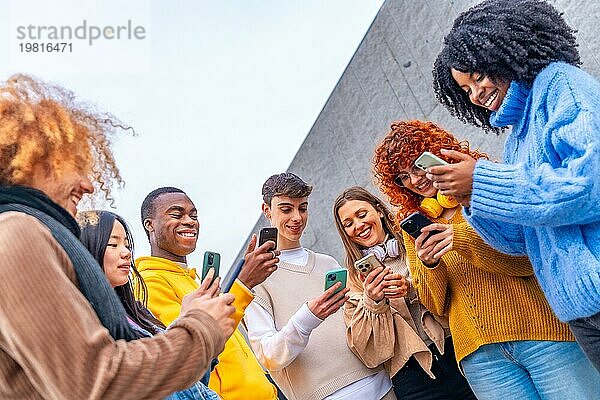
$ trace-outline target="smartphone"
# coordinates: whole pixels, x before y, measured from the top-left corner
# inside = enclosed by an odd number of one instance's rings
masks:
[[[447,165],[448,163],[442,159],[430,152],[425,151],[415,160],[414,165],[423,170],[425,170],[430,167],[435,166],[443,165]]]
[[[414,238],[418,238],[421,234],[421,229],[424,227],[433,223],[429,219],[419,212],[415,212],[408,216],[408,217],[401,221],[400,226],[404,231]],[[433,231],[435,232],[431,232],[430,236],[435,233],[438,231]]]
[[[358,260],[354,263],[354,267],[356,268],[358,272],[364,276],[366,276],[374,269],[378,267],[383,267],[383,264],[377,258],[374,254],[368,254],[368,255]]]
[[[276,227],[265,227],[260,230],[258,245],[259,247],[263,244],[268,241],[272,241],[275,243],[275,247],[270,250],[275,250],[277,247],[277,243],[278,231]]]
[[[229,270],[223,279],[221,283],[221,292],[224,293],[230,292],[229,291],[238,277],[241,271],[244,264],[244,260],[242,257],[233,267],[229,269]]]
[[[325,290],[327,290],[333,286],[338,282],[342,283],[341,287],[339,288],[333,293],[334,295],[342,290],[346,287],[347,279],[347,270],[344,268],[337,269],[328,271],[325,275]]]
[[[220,254],[216,252],[206,251],[204,254],[202,271],[201,274],[201,281],[203,281],[207,275],[210,268],[214,269],[213,281],[219,276],[220,262]],[[212,281],[211,284],[212,286]]]

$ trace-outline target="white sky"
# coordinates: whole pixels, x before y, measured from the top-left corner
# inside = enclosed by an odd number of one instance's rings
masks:
[[[69,0],[37,1],[11,0],[0,16],[0,54],[4,55],[0,70],[2,80],[17,72],[29,73],[72,89],[81,99],[90,101],[136,128],[137,137],[122,135],[113,148],[126,185],[117,195],[116,211],[128,221],[134,232],[137,256],[149,255],[149,247],[139,219],[139,208],[146,194],[159,186],[176,186],[186,191],[199,210],[200,234],[196,252],[187,259],[191,265],[200,266],[205,249],[222,253],[222,271],[229,267],[260,214],[262,182],[269,176],[286,170],[380,7],[383,0],[223,1],[106,0],[84,1]],[[125,25],[129,21],[145,28],[145,40],[98,40],[90,47],[85,40],[61,40],[73,43],[73,54],[45,53],[21,54],[19,45],[28,41],[17,39],[17,26],[80,26],[85,18],[87,25],[110,26]]]

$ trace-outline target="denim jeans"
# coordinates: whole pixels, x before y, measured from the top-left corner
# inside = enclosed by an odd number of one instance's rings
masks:
[[[219,396],[213,391],[200,382],[196,382],[194,385],[189,388],[174,393],[164,399],[165,400],[219,400]]]
[[[569,322],[569,326],[586,355],[600,372],[600,313],[598,313],[589,317],[577,319]]]
[[[392,378],[393,388],[398,400],[476,400],[476,399],[468,383],[459,371],[455,356],[453,345],[451,338],[447,338],[445,342],[445,347],[444,356],[439,353],[434,345],[429,346],[433,356],[432,371],[436,379],[430,378],[415,359],[412,356],[403,367]]]
[[[577,342],[539,341],[512,341],[485,345],[461,360],[461,365],[468,381],[479,400],[520,400],[524,399],[565,400],[600,399],[600,374],[586,357]]]

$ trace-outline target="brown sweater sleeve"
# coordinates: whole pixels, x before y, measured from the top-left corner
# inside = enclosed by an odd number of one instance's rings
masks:
[[[463,223],[453,224],[454,235],[453,242],[453,249],[463,257],[470,261],[472,265],[485,271],[512,276],[528,277],[533,275],[533,270],[528,258],[521,256],[513,256],[502,253],[494,249],[485,242],[467,222],[461,222]]]
[[[222,351],[226,338],[221,334],[216,321],[206,313],[197,310],[182,316],[163,334],[130,342],[114,341],[98,319],[92,308],[77,288],[73,267],[65,252],[52,237],[49,231],[34,218],[20,213],[5,213],[0,216],[0,326],[0,357],[5,357],[0,363],[4,377],[12,373],[15,378],[10,388],[14,393],[23,392],[27,385],[46,399],[124,399],[161,398],[172,392],[191,386],[207,368],[211,359]]]
[[[387,300],[376,303],[361,292],[352,292],[344,307],[344,317],[347,329],[346,333],[348,346],[364,365],[370,368],[375,368],[393,357],[396,337],[394,326],[394,321],[390,306]]]

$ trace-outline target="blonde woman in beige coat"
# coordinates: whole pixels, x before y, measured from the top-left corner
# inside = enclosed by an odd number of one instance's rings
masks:
[[[446,318],[434,316],[420,303],[412,286],[401,235],[396,234],[392,215],[382,201],[361,187],[350,187],[337,197],[333,207],[334,220],[346,252],[345,266],[348,270],[350,295],[344,309],[348,345],[367,367],[384,366],[392,378],[395,393],[398,399],[476,399],[467,382],[458,369]],[[383,265],[374,269],[365,277],[355,269],[354,262],[369,254],[375,255]]]

